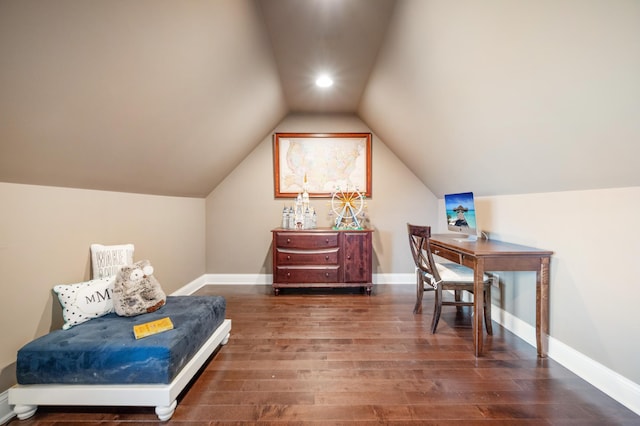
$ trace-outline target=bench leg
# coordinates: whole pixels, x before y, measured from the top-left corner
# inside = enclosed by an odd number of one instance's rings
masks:
[[[18,419],[23,420],[27,419],[33,416],[35,413],[38,407],[37,405],[26,405],[18,404],[20,405],[15,405],[13,409],[14,413],[17,415]]]
[[[230,337],[230,333],[229,332],[223,340],[222,339],[221,345],[226,345],[228,342]]]
[[[177,401],[174,400],[169,406],[158,406],[155,408],[155,412],[157,415],[160,421],[166,421],[170,419],[174,413],[177,405]]]

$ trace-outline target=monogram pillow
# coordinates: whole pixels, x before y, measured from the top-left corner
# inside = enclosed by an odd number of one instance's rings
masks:
[[[64,324],[62,328],[65,330],[94,318],[98,318],[114,311],[114,307],[112,299],[113,288],[115,277],[109,277],[68,285],[58,285],[53,288],[58,297],[63,309]]]

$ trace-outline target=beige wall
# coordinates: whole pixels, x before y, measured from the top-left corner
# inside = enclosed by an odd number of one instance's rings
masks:
[[[54,304],[50,289],[56,284],[77,282],[90,278],[89,244],[96,242],[111,244],[130,242],[136,244],[136,259],[149,258],[156,268],[156,275],[167,292],[173,291],[205,273],[270,274],[270,229],[278,225],[284,200],[273,198],[271,134],[204,200],[10,184],[0,184],[0,199],[4,200],[0,215],[0,278],[4,296],[0,301],[0,322],[13,325],[4,329],[0,349],[0,389],[5,389],[14,381],[15,352],[21,345],[51,329]],[[634,382],[640,383],[637,361],[640,345],[632,336],[640,335],[640,324],[634,320],[636,280],[628,272],[640,250],[639,227],[625,225],[625,212],[640,209],[640,187],[614,189],[477,197],[479,227],[495,238],[553,250],[550,307],[552,337]],[[405,222],[438,223],[443,230],[442,200],[437,200],[386,148],[374,134],[373,159],[373,196],[368,202],[373,225],[377,231],[374,243],[376,274],[412,272],[406,240]],[[534,324],[533,274],[502,274],[503,287],[493,300],[503,309],[530,324]],[[354,116],[317,116],[293,115],[284,120],[276,131],[368,131],[365,125]],[[318,209],[326,211],[326,200],[312,200]],[[616,252],[602,252],[605,247]]]
[[[634,312],[633,297],[607,297],[602,288],[615,286],[617,294],[634,294],[635,279],[628,279],[627,265],[631,265],[640,249],[639,227],[624,228],[617,224],[625,212],[640,209],[640,188],[611,189],[477,197],[479,227],[497,239],[553,250],[550,316],[552,337],[636,383],[640,383],[640,374],[635,357],[640,351],[640,343],[627,337],[640,335],[640,323],[629,320],[629,313]],[[271,134],[207,197],[207,272],[213,274],[271,274],[270,229],[280,224],[280,214],[285,201],[273,197],[272,139]],[[410,274],[413,270],[406,240],[405,222],[439,224],[439,230],[444,231],[443,201],[435,198],[374,134],[373,157],[373,197],[368,202],[372,223],[377,232],[374,240],[375,274]],[[530,324],[535,324],[535,275],[531,273],[501,273],[502,288],[494,293],[494,302],[505,311]],[[273,131],[370,131],[356,116],[324,116],[290,115]],[[326,201],[312,200],[319,211],[327,211]],[[602,253],[601,247],[616,247],[616,254]],[[461,190],[474,190],[471,182]]]
[[[248,274],[271,273],[271,229],[280,226],[282,207],[291,204],[292,199],[275,199],[273,178],[272,134],[266,135],[260,144],[207,198],[207,272],[213,274],[244,273]],[[368,210],[374,230],[374,273],[411,273],[413,269],[406,234],[406,222],[431,223],[436,222],[437,198],[387,148],[383,141],[374,134],[372,148],[372,197],[367,200]],[[370,132],[369,128],[355,115],[318,115],[292,114],[287,117],[275,128],[273,132]],[[312,205],[317,209],[319,226],[330,226],[328,199],[312,199]]]
[[[509,240],[549,248],[555,252],[552,262],[551,317],[550,329],[553,337],[636,383],[640,383],[640,371],[638,364],[640,342],[635,336],[640,336],[640,321],[635,320],[637,305],[634,295],[637,291],[639,281],[632,272],[640,250],[640,228],[633,222],[633,212],[640,210],[640,187],[493,197],[488,200],[492,211],[490,228],[495,229],[499,236]],[[515,314],[520,317],[522,310],[515,310]]]
[[[131,243],[135,245],[135,260],[150,259],[155,269],[155,275],[166,292],[171,293],[205,273],[204,199],[171,197],[0,183],[0,281],[2,296],[0,300],[0,322],[3,326],[0,342],[0,392],[15,383],[15,367],[16,351],[27,342],[61,325],[59,304],[53,300],[51,289],[56,285],[80,282],[90,278],[90,256],[89,247],[91,243],[112,244]]]
[[[635,225],[634,212],[640,210],[640,187],[479,197],[476,202],[479,228],[489,232],[492,238],[552,250],[550,304],[550,336],[634,382],[640,383],[638,356],[640,352],[640,322],[636,318],[638,279],[633,272],[640,249],[640,227]],[[531,325],[535,325],[535,273],[509,273],[500,276],[504,284],[499,292],[494,291],[494,302],[507,311]],[[444,217],[444,203],[440,200],[440,217]],[[441,230],[445,223],[441,220]]]

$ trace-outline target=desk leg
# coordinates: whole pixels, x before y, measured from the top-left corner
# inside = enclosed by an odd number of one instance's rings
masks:
[[[484,289],[483,283],[484,269],[484,260],[481,256],[477,261],[474,270],[474,306],[473,329],[475,356],[477,357],[483,354],[483,329],[484,307],[484,297],[483,293]]]
[[[536,329],[537,351],[539,357],[543,358],[547,356],[549,328],[549,270],[550,258],[545,257],[540,260],[540,268],[536,275]]]

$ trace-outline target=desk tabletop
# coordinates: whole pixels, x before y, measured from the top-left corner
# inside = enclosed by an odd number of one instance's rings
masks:
[[[463,241],[464,236],[461,234],[433,234],[430,239],[431,243],[472,255],[477,256],[506,255],[520,255],[551,256],[553,251],[495,240],[480,239],[479,237],[476,241]]]

